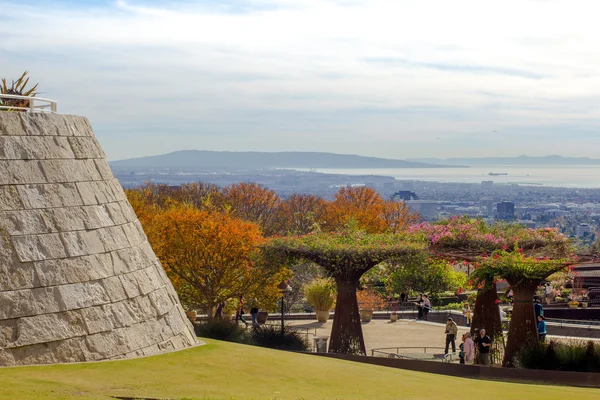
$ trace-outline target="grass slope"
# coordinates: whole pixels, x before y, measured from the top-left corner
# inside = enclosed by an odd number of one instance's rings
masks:
[[[207,345],[184,351],[140,359],[98,363],[6,368],[0,368],[0,399],[109,399],[113,396],[123,396],[180,399],[288,399],[432,399],[457,398],[461,399],[544,400],[571,398],[591,400],[600,398],[600,391],[592,389],[530,385],[464,379],[368,365],[209,340]]]

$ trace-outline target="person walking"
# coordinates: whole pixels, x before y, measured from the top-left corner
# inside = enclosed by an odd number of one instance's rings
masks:
[[[403,307],[405,302],[406,302],[407,298],[406,294],[403,291],[400,295],[400,300],[402,308]]]
[[[258,307],[254,306],[253,306],[250,311],[252,322],[252,326],[254,327],[258,327],[259,325],[258,321],[257,320],[257,316],[259,311]]]
[[[431,303],[428,297],[428,295],[424,295],[423,298],[423,318],[424,320],[428,320],[428,314],[431,309]]]
[[[244,305],[245,303],[242,295],[239,298],[239,307],[236,314],[236,324],[238,321],[242,321],[245,325],[247,328],[249,324],[248,323],[243,316],[244,312],[245,314]]]
[[[464,317],[465,315],[466,322],[466,326],[469,327],[470,327],[472,320],[472,313],[470,308],[470,304],[467,302],[468,303],[464,303],[462,310]]]
[[[471,337],[471,333],[470,332],[466,332],[464,336],[464,342],[465,364],[470,365],[472,365],[474,362],[475,349],[475,345]]]
[[[545,318],[543,315],[539,315],[537,319],[538,320],[537,327],[538,336],[540,341],[544,343],[546,336],[547,332],[546,331],[546,325]]]
[[[490,353],[491,341],[490,337],[486,335],[486,330],[482,328],[479,332],[479,336],[477,339],[478,351],[479,353],[478,364],[485,365],[490,365]]]
[[[223,301],[218,304],[214,317],[214,318],[218,319],[222,319],[223,315],[222,317],[223,310],[225,306],[225,301]]]
[[[445,327],[446,339],[445,346],[445,350],[444,354],[448,354],[449,346],[451,343],[452,347],[452,352],[455,353],[456,351],[456,344],[455,340],[458,333],[458,328],[456,324],[451,317],[449,318]]]

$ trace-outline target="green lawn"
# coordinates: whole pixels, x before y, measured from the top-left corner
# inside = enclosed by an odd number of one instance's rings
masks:
[[[388,368],[265,349],[256,347],[209,340],[206,345],[180,352],[134,360],[80,364],[28,367],[0,368],[0,399],[109,399],[113,396],[147,397],[177,399],[344,399],[449,399],[548,400],[569,398],[591,400],[600,398],[600,390],[567,387],[530,385],[464,379]]]

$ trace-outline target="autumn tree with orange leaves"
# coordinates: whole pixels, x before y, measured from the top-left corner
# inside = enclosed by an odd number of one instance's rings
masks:
[[[371,233],[396,233],[405,230],[409,225],[417,220],[417,216],[409,210],[403,202],[387,201],[382,198],[375,189],[365,187],[343,187],[336,193],[333,201],[327,204],[327,223],[325,229],[329,231],[340,231],[346,228],[349,224],[354,223],[356,228]]]
[[[292,234],[299,235],[309,233],[322,225],[325,221],[327,210],[327,202],[323,199],[314,195],[293,194],[279,204],[277,219],[278,219],[281,233],[287,235]]]
[[[273,307],[278,297],[277,285],[283,278],[287,278],[287,272],[280,268],[266,267],[262,261],[257,246],[265,241],[256,224],[233,218],[227,213],[199,210],[189,205],[175,204],[164,210],[157,210],[152,219],[144,224],[148,238],[155,252],[173,283],[184,305],[206,309],[210,315],[218,303],[243,296],[249,301],[256,300],[256,304],[268,309]]]
[[[277,209],[280,202],[279,196],[273,191],[260,184],[243,182],[228,186],[223,189],[224,202],[227,204],[227,208],[238,218],[256,223],[262,230],[266,236],[270,236],[278,232]]]

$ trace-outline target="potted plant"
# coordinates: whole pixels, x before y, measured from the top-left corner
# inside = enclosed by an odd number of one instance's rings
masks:
[[[318,322],[326,322],[329,317],[329,313],[335,302],[336,290],[335,285],[331,279],[317,278],[304,287],[304,292],[308,302],[315,308]]]
[[[374,310],[382,308],[385,304],[383,299],[381,295],[372,289],[368,288],[357,292],[357,298],[358,302],[361,321],[367,323],[371,321],[373,314]]]
[[[572,300],[568,302],[569,309],[570,308],[578,308],[579,304],[579,302],[574,300]]]
[[[390,316],[390,321],[392,322],[396,322],[398,319],[398,315],[396,311],[393,311]]]
[[[196,321],[197,315],[197,314],[196,310],[190,309],[186,312],[187,319],[188,318],[192,324]]]

